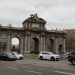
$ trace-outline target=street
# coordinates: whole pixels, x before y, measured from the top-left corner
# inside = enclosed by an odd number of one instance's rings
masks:
[[[71,65],[67,60],[54,61],[50,61],[35,59],[24,59],[24,60],[10,61],[0,61],[0,75],[75,75],[75,65]]]

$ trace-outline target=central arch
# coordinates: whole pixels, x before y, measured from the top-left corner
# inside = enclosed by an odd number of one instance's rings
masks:
[[[39,40],[37,38],[33,38],[33,43],[32,41],[33,45],[32,43],[33,47],[33,48],[31,52],[31,53],[38,54],[39,52]]]

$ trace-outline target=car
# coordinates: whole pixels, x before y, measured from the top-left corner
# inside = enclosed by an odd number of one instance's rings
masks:
[[[14,54],[15,56],[18,60],[20,59],[21,60],[25,57],[23,55],[16,52],[12,52],[13,56]]]
[[[41,60],[45,59],[53,61],[58,60],[60,59],[60,55],[52,53],[53,52],[42,51],[41,53],[40,51],[39,58]]]
[[[71,51],[68,55],[68,61],[72,64],[74,65],[75,63],[75,50]]]
[[[16,61],[17,60],[15,56],[10,52],[8,52],[2,51],[4,52],[0,52],[0,60],[7,60]]]

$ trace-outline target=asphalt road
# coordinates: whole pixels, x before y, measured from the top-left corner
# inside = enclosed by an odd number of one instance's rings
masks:
[[[75,75],[75,64],[74,66],[69,63],[69,62],[65,60],[55,61],[44,61],[46,60],[42,61],[37,59],[23,59],[25,60],[11,61],[0,61],[0,75]]]

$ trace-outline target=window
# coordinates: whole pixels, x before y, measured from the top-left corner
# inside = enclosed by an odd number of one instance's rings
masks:
[[[49,55],[49,53],[43,53],[41,54],[45,54]]]

